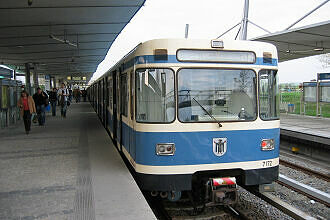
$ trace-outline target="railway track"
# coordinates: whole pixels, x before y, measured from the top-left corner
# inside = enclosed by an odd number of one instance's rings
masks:
[[[163,220],[183,220],[190,219],[199,220],[224,219],[245,220],[249,219],[244,211],[232,206],[214,206],[206,207],[202,205],[193,205],[188,198],[184,198],[177,202],[171,202],[161,198],[157,197],[148,196],[148,200],[149,198],[158,219]]]
[[[328,182],[330,182],[330,177],[329,173],[327,174],[313,170],[297,164],[287,161],[280,159],[280,164],[287,167],[293,168],[293,169],[301,171],[305,173],[316,177],[320,179],[324,180]]]

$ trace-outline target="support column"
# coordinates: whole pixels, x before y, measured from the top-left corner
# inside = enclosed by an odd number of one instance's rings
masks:
[[[25,63],[25,89],[31,96],[31,84],[30,79],[31,81],[30,76],[30,67],[29,63]]]
[[[38,79],[37,66],[34,62],[33,67],[34,68],[33,75],[34,86],[35,88],[39,87]]]
[[[241,27],[240,40],[246,40],[247,38],[247,30],[248,20],[249,4],[249,0],[245,0],[244,10],[242,22],[241,20]]]

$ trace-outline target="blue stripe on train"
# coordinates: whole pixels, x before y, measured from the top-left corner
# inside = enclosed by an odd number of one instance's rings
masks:
[[[138,56],[134,58],[135,62],[134,60],[135,65],[139,64],[158,63],[203,63],[214,64],[214,62],[199,62],[195,61],[187,62],[182,62],[178,60],[177,61],[176,55],[167,55],[167,60],[161,60],[155,59],[155,56],[153,55],[144,55],[142,56]],[[277,59],[270,58],[266,59],[265,59],[262,57],[257,57],[255,63],[247,63],[249,64],[243,63],[238,63],[240,62],[234,63],[229,63],[232,64],[253,65],[264,65],[277,66]],[[131,60],[125,63],[129,65],[124,66],[127,67],[134,65],[133,64],[131,61]],[[222,64],[227,62],[220,62],[217,64]]]
[[[146,55],[142,56],[137,56],[130,60],[129,60],[123,64],[123,67],[124,71],[129,68],[131,68],[134,64],[136,65],[141,64],[160,63],[203,63],[214,64],[214,62],[181,62],[177,60],[176,55],[169,55],[167,56],[167,60],[157,60],[154,55]],[[278,64],[278,60],[276,59],[269,59],[271,58],[265,59],[261,57],[257,57],[255,63],[246,64],[242,63],[229,63],[232,64],[253,65],[258,65],[277,66]],[[217,63],[220,64],[222,63]]]
[[[136,65],[141,64],[160,63],[203,63],[214,64],[214,62],[181,62],[177,60],[176,55],[169,55],[167,56],[167,60],[161,60],[155,59],[155,56],[153,55],[146,55],[142,56],[139,56],[135,57],[132,59],[124,63],[123,66],[124,71],[129,68],[133,66],[134,64]],[[276,59],[269,59],[271,58],[265,59],[261,57],[257,57],[255,63],[243,64],[245,63],[230,63],[233,64],[252,65],[258,65],[277,66],[278,64],[278,60]]]

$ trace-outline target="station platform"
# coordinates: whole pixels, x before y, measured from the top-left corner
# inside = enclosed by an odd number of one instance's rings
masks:
[[[32,125],[29,136],[25,134],[24,126],[21,121],[17,126],[6,129],[0,130],[0,219],[22,219],[26,220],[43,219],[73,219],[77,220],[120,219],[156,219],[153,213],[123,161],[89,103],[77,103],[69,107],[66,119],[59,117],[59,110],[56,117],[47,114],[45,126]]]
[[[330,118],[324,118],[308,116],[289,114],[281,114],[280,117],[281,123],[280,128],[281,126],[281,136],[285,136],[297,138],[325,145],[330,145]]]

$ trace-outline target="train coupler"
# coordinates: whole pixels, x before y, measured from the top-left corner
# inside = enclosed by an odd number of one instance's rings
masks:
[[[236,178],[234,177],[225,177],[223,178],[213,178],[208,180],[206,184],[206,201],[208,201],[208,205],[232,205],[236,203],[237,201],[237,189]]]

